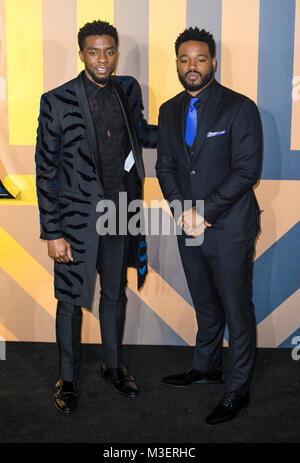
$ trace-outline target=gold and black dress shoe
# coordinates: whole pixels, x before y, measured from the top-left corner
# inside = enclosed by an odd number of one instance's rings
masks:
[[[138,388],[134,381],[133,377],[127,373],[126,369],[122,366],[115,368],[109,368],[105,365],[101,365],[101,373],[104,379],[110,382],[114,385],[116,391],[123,395],[127,397],[135,397],[138,392]]]
[[[232,392],[227,392],[224,396],[222,400],[214,409],[211,414],[208,415],[206,419],[206,423],[212,425],[221,423],[227,421],[231,420],[236,417],[240,410],[247,407],[249,403],[249,392],[245,395],[241,395],[234,391]]]
[[[163,378],[162,381],[164,383],[179,387],[185,387],[192,384],[201,383],[215,383],[219,384],[224,383],[224,374],[223,370],[219,370],[207,372],[193,369],[185,373],[177,374],[168,376]]]
[[[56,383],[57,391],[54,396],[55,400],[54,404],[57,410],[62,413],[67,414],[71,412],[75,408],[77,400],[77,393],[72,382],[60,380]]]

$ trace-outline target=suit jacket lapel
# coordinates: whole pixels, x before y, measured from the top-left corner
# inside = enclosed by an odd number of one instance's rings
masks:
[[[137,171],[139,178],[142,184],[145,173],[144,172],[144,168],[142,160],[142,156],[140,146],[140,144],[138,143],[136,131],[134,125],[131,114],[129,110],[128,103],[127,99],[116,77],[112,75],[112,82],[113,88],[117,97],[123,113],[128,132],[135,161]]]
[[[223,103],[222,96],[223,93],[221,85],[215,82],[214,87],[211,92],[207,101],[206,101],[204,110],[201,117],[200,125],[197,131],[197,135],[195,141],[195,150],[199,155],[203,143],[206,137],[207,132],[211,129],[214,123],[216,117]]]
[[[183,146],[184,152],[185,155],[188,161],[191,162],[191,158],[185,142],[185,114],[186,104],[184,96],[184,92],[182,92],[181,96],[180,94],[180,99],[178,103],[178,107],[174,110],[175,125],[176,131],[178,138],[179,146]]]
[[[99,158],[99,154],[97,140],[93,121],[89,105],[87,96],[84,88],[83,77],[83,70],[75,80],[75,90],[80,108],[83,116],[86,128],[88,140],[90,145],[91,151],[94,158],[95,163],[97,171],[102,195],[103,193],[103,187],[100,180],[101,176],[99,170],[100,162],[98,162]]]

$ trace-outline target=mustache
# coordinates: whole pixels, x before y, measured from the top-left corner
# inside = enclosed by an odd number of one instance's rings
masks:
[[[186,78],[190,73],[195,73],[198,74],[201,78],[202,76],[203,75],[199,72],[195,70],[192,70],[188,71],[185,75]]]

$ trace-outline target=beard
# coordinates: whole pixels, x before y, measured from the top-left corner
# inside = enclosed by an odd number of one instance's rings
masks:
[[[101,78],[97,77],[91,69],[86,67],[86,70],[88,73],[92,78],[94,82],[101,85],[105,85],[106,84],[110,81],[111,75],[113,71],[111,73],[109,76]]]
[[[197,73],[202,77],[202,81],[198,84],[188,84],[186,80],[187,73],[183,76],[179,74],[179,73],[177,69],[178,77],[179,79],[184,88],[188,91],[199,91],[204,87],[213,79],[214,75],[214,72],[212,64],[211,67],[209,71],[204,75],[196,71],[192,71]]]

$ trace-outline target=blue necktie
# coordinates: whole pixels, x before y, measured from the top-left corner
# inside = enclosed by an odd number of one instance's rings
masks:
[[[186,115],[185,128],[185,139],[186,143],[190,146],[192,146],[197,132],[197,109],[196,111],[195,105],[199,99],[197,98],[191,98],[189,107]]]

